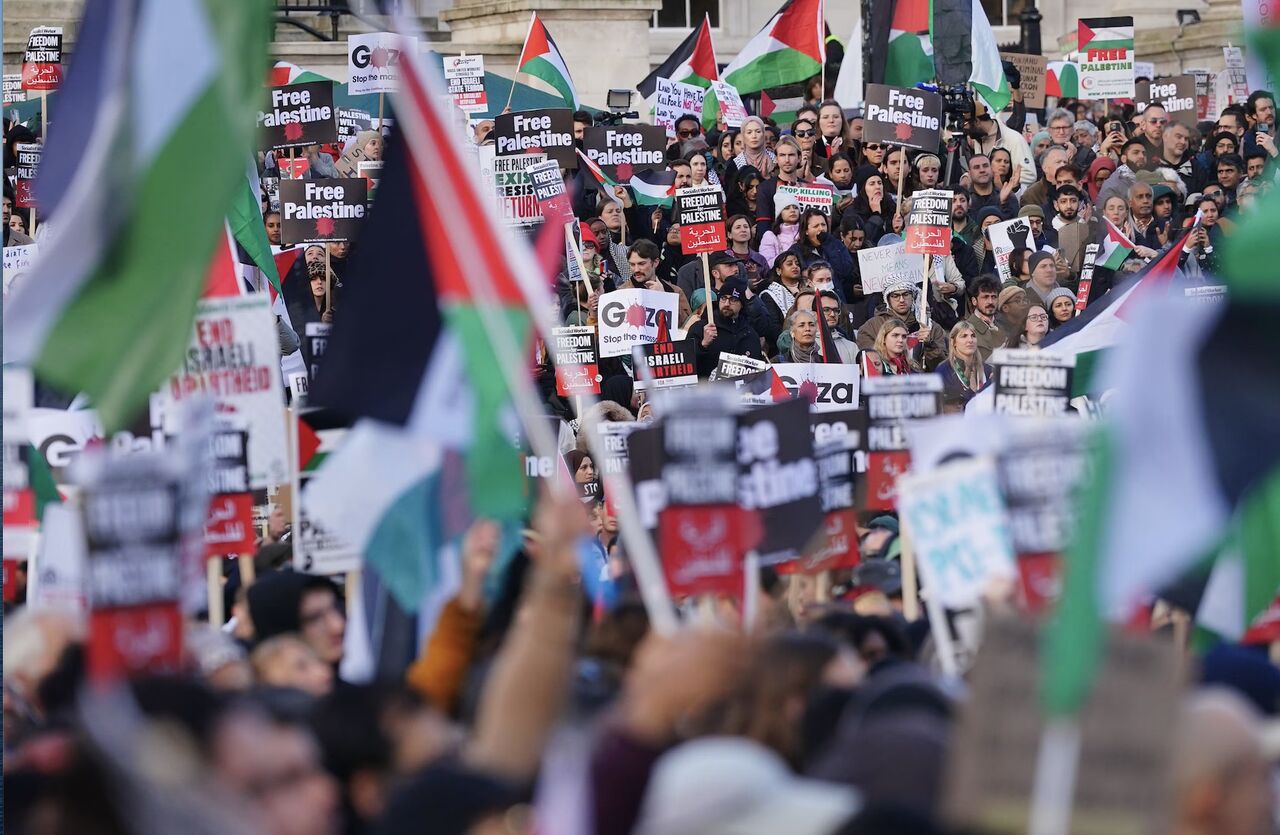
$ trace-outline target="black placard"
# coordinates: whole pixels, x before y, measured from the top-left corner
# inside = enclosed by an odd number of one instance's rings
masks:
[[[996,413],[1023,416],[1052,416],[1066,414],[1070,409],[1073,369],[1066,359],[1027,350],[999,350],[992,357],[995,364],[994,409]]]
[[[772,564],[790,559],[800,554],[822,525],[821,485],[811,434],[808,430],[810,419],[808,404],[801,400],[791,400],[743,413],[738,420],[739,503],[745,509],[759,512],[763,535],[756,549],[762,564]]]
[[[901,88],[878,84],[868,84],[865,97],[864,143],[883,143],[937,153],[940,143],[942,125],[942,98],[937,94],[913,88]]]
[[[267,109],[259,113],[258,122],[263,134],[263,148],[276,150],[301,147],[316,144],[330,144],[338,141],[336,112],[333,103],[333,81],[322,81],[269,87]]]
[[[665,167],[667,140],[664,128],[659,125],[631,125],[603,126],[589,127],[584,132],[582,152],[612,178],[624,182],[630,179],[630,173]]]
[[[249,492],[251,487],[248,475],[248,432],[244,430],[219,430],[212,433],[209,440],[212,464],[207,473],[209,494],[228,494]]]
[[[697,344],[692,338],[674,341],[639,345],[634,350],[634,362],[643,364],[643,369],[636,370],[635,387],[641,390],[649,388],[669,388],[697,384],[696,356]]]
[[[368,211],[367,191],[368,181],[362,177],[345,179],[281,180],[279,184],[281,207],[281,239],[284,246],[305,243],[351,241],[356,238]]]
[[[542,152],[559,163],[561,168],[572,170],[577,169],[577,157],[574,141],[574,127],[572,111],[564,108],[535,109],[497,115],[494,120],[495,153],[499,156],[514,156],[524,154]]]
[[[81,493],[88,553],[86,592],[93,609],[127,607],[179,599],[181,578],[178,549],[180,489],[176,479],[164,472],[156,458],[145,462],[136,461],[120,462],[120,472],[107,473]]]

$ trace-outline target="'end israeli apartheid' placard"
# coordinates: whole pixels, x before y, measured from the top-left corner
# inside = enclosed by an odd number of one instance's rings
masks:
[[[886,144],[936,152],[940,143],[942,124],[942,98],[937,94],[913,88],[900,88],[877,84],[868,84],[865,99],[865,114],[864,142]]]
[[[338,139],[337,127],[333,102],[333,81],[322,81],[273,87],[269,91],[269,109],[258,114],[258,123],[263,133],[262,148],[275,150],[302,147],[307,145],[336,143]]]
[[[363,178],[346,179],[284,180],[279,183],[281,202],[281,239],[285,246],[302,243],[352,241],[358,236],[360,226],[367,214],[367,181]]]
[[[494,120],[495,153],[499,157],[540,152],[557,161],[562,169],[577,170],[577,161],[574,140],[574,127],[572,111],[563,107],[499,114]]]

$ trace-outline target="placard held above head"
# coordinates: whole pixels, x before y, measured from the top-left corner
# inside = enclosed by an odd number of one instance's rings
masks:
[[[939,95],[919,89],[894,87],[878,84],[868,84],[866,93],[864,139],[865,143],[880,143],[936,152],[940,143],[942,126],[942,100]]]

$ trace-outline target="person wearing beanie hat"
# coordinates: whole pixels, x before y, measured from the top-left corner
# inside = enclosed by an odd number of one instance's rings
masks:
[[[1038,205],[1029,205],[1021,208],[1018,214],[1018,218],[1025,218],[1029,223],[1031,230],[1031,241],[1034,248],[1041,249],[1047,246],[1056,247],[1057,239],[1056,231],[1050,227],[1046,228],[1044,209]]]
[[[1056,267],[1053,256],[1048,252],[1039,251],[1031,254],[1027,259],[1029,277],[1025,286],[1030,303],[1048,307],[1046,299],[1049,293],[1058,286],[1056,278]]]
[[[927,328],[921,325],[917,317],[917,302],[920,291],[919,284],[909,280],[900,280],[887,284],[883,292],[884,301],[876,310],[876,314],[858,329],[856,343],[861,350],[872,350],[881,329],[891,322],[900,321],[904,323],[917,344],[914,350],[920,366],[926,371],[933,371],[946,357],[946,334],[936,321],[931,320]]]
[[[721,353],[744,355],[761,361],[765,359],[760,345],[761,335],[757,332],[743,312],[750,295],[746,280],[738,275],[724,281],[717,292],[713,294],[713,324],[708,324],[704,315],[691,323],[687,330],[687,337],[695,341],[697,370],[700,377],[708,377],[719,363]]]
[[[800,203],[793,193],[776,193],[773,199],[774,209],[774,221],[770,229],[762,234],[759,252],[771,266],[780,254],[795,244],[799,237]]]
[[[1045,299],[1050,316],[1050,326],[1051,330],[1071,321],[1075,315],[1075,296],[1068,288],[1058,287],[1050,291]]]
[[[1008,286],[1001,290],[997,299],[995,320],[1000,332],[1007,338],[1010,334],[1021,333],[1025,324],[1025,320],[1030,304],[1026,290],[1019,286]]]

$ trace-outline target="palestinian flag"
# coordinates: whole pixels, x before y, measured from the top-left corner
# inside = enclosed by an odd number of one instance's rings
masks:
[[[1142,299],[1172,285],[1181,275],[1177,265],[1185,236],[1134,275],[1088,306],[1083,313],[1048,334],[1040,345],[1040,350],[1048,354],[1075,357],[1076,365],[1072,380],[1073,387],[1072,396],[1096,396],[1099,392],[1097,369],[1110,349],[1124,339],[1130,322]],[[966,408],[967,413],[981,414],[992,412],[995,389],[988,387],[977,394]]]
[[[1076,64],[1070,61],[1052,61],[1047,64],[1045,83],[1045,95],[1063,98],[1079,98],[1079,83],[1078,68]]]
[[[1134,252],[1134,244],[1108,219],[1104,217],[1106,234],[1104,238],[1097,266],[1112,270],[1118,270],[1126,259]]]
[[[1011,89],[1004,73],[998,47],[990,23],[982,6],[977,0],[935,0],[933,12],[931,34],[935,48],[934,65],[938,82],[944,84],[971,83],[975,92],[993,113],[1000,113],[1011,100]]]
[[[1280,436],[1273,430],[1280,418],[1280,359],[1268,343],[1269,324],[1280,312],[1280,296],[1272,276],[1273,243],[1280,235],[1280,195],[1272,195],[1241,223],[1223,251],[1223,275],[1229,291],[1225,304],[1192,304],[1176,295],[1144,300],[1125,342],[1107,361],[1102,373],[1115,392],[1093,454],[1094,485],[1085,495],[1078,537],[1069,554],[1064,593],[1043,660],[1045,705],[1059,713],[1074,711],[1089,690],[1098,660],[1105,619],[1122,612],[1141,596],[1184,573],[1226,542],[1239,569],[1218,582],[1235,592],[1241,624],[1263,610],[1276,593],[1275,550],[1267,545],[1275,525],[1249,529],[1249,524],[1269,515],[1280,473]]]
[[[709,16],[704,16],[704,21],[686,37],[667,59],[635,86],[646,100],[651,99],[656,93],[658,79],[680,82],[703,88],[709,88],[712,81],[719,80],[718,66],[711,35]]]
[[[1266,644],[1275,639],[1280,621],[1280,600],[1275,596],[1280,587],[1280,560],[1275,559],[1280,550],[1280,471],[1270,475],[1260,487],[1250,491],[1233,520],[1228,541],[1216,556],[1196,614],[1197,626],[1221,639]]]
[[[760,103],[759,116],[773,118],[778,125],[786,126],[794,122],[800,108],[806,102],[797,85],[790,85],[783,88],[775,90],[773,96],[767,91],[760,91]]]
[[[249,159],[245,178],[239,184],[228,214],[227,222],[236,246],[238,262],[243,266],[255,268],[274,290],[276,294],[280,293],[281,284],[275,261],[263,222],[263,217],[260,210],[260,186],[255,163]],[[257,289],[262,289],[261,283],[256,281],[251,284]]]
[[[582,164],[595,180],[600,191],[611,200],[615,202],[621,202],[615,194],[614,189],[620,184],[615,180],[607,175],[596,163],[583,153],[581,149],[577,149],[577,153]]]
[[[266,46],[270,29],[269,8],[259,0],[89,0],[79,30],[82,36],[54,117],[61,128],[50,135],[37,184],[37,198],[52,222],[28,280],[15,287],[5,309],[4,350],[6,361],[34,366],[38,378],[65,392],[86,392],[108,431],[123,427],[147,402],[148,396],[181,363],[211,259],[256,143],[256,107],[267,70]],[[155,70],[156,55],[170,56],[162,73]],[[184,47],[175,53],[170,40],[180,31]]]
[[[283,61],[276,61],[270,71],[266,87],[334,80],[315,72],[304,69],[295,64]]]
[[[560,51],[535,11],[531,16],[530,26],[517,65],[517,73],[521,72],[544,81],[559,93],[568,108],[575,110],[580,108],[577,94],[566,64]]]
[[[872,5],[870,26],[871,72],[870,82],[905,87],[928,81],[934,77],[934,51],[932,37],[932,5],[930,0],[893,0]]]
[[[634,195],[636,203],[645,206],[660,206],[668,208],[673,205],[675,193],[675,172],[671,170],[651,170],[634,174],[630,179],[629,183]]]
[[[354,423],[346,439],[307,488],[307,501],[386,578],[401,607],[416,609],[439,572],[441,549],[478,516],[510,523],[528,512],[521,452],[516,440],[513,398],[535,401],[522,361],[530,347],[529,306],[516,264],[532,263],[532,254],[512,255],[520,245],[498,221],[458,143],[439,94],[420,57],[412,56],[401,68],[402,90],[395,95],[398,130],[390,138],[379,196],[347,267],[348,285],[325,358],[324,372],[312,386],[311,401]],[[413,341],[387,340],[387,333],[415,333]]]
[[[1109,18],[1097,18],[1079,19],[1077,34],[1077,51],[1090,55],[1093,51],[1122,49],[1131,54],[1134,50],[1134,26],[1132,17],[1113,17]],[[1107,59],[1100,57],[1088,57],[1090,61]]]
[[[759,32],[744,47],[724,71],[723,78],[741,94],[750,94],[764,89],[803,81],[819,74],[825,59],[823,0],[788,0]]]

